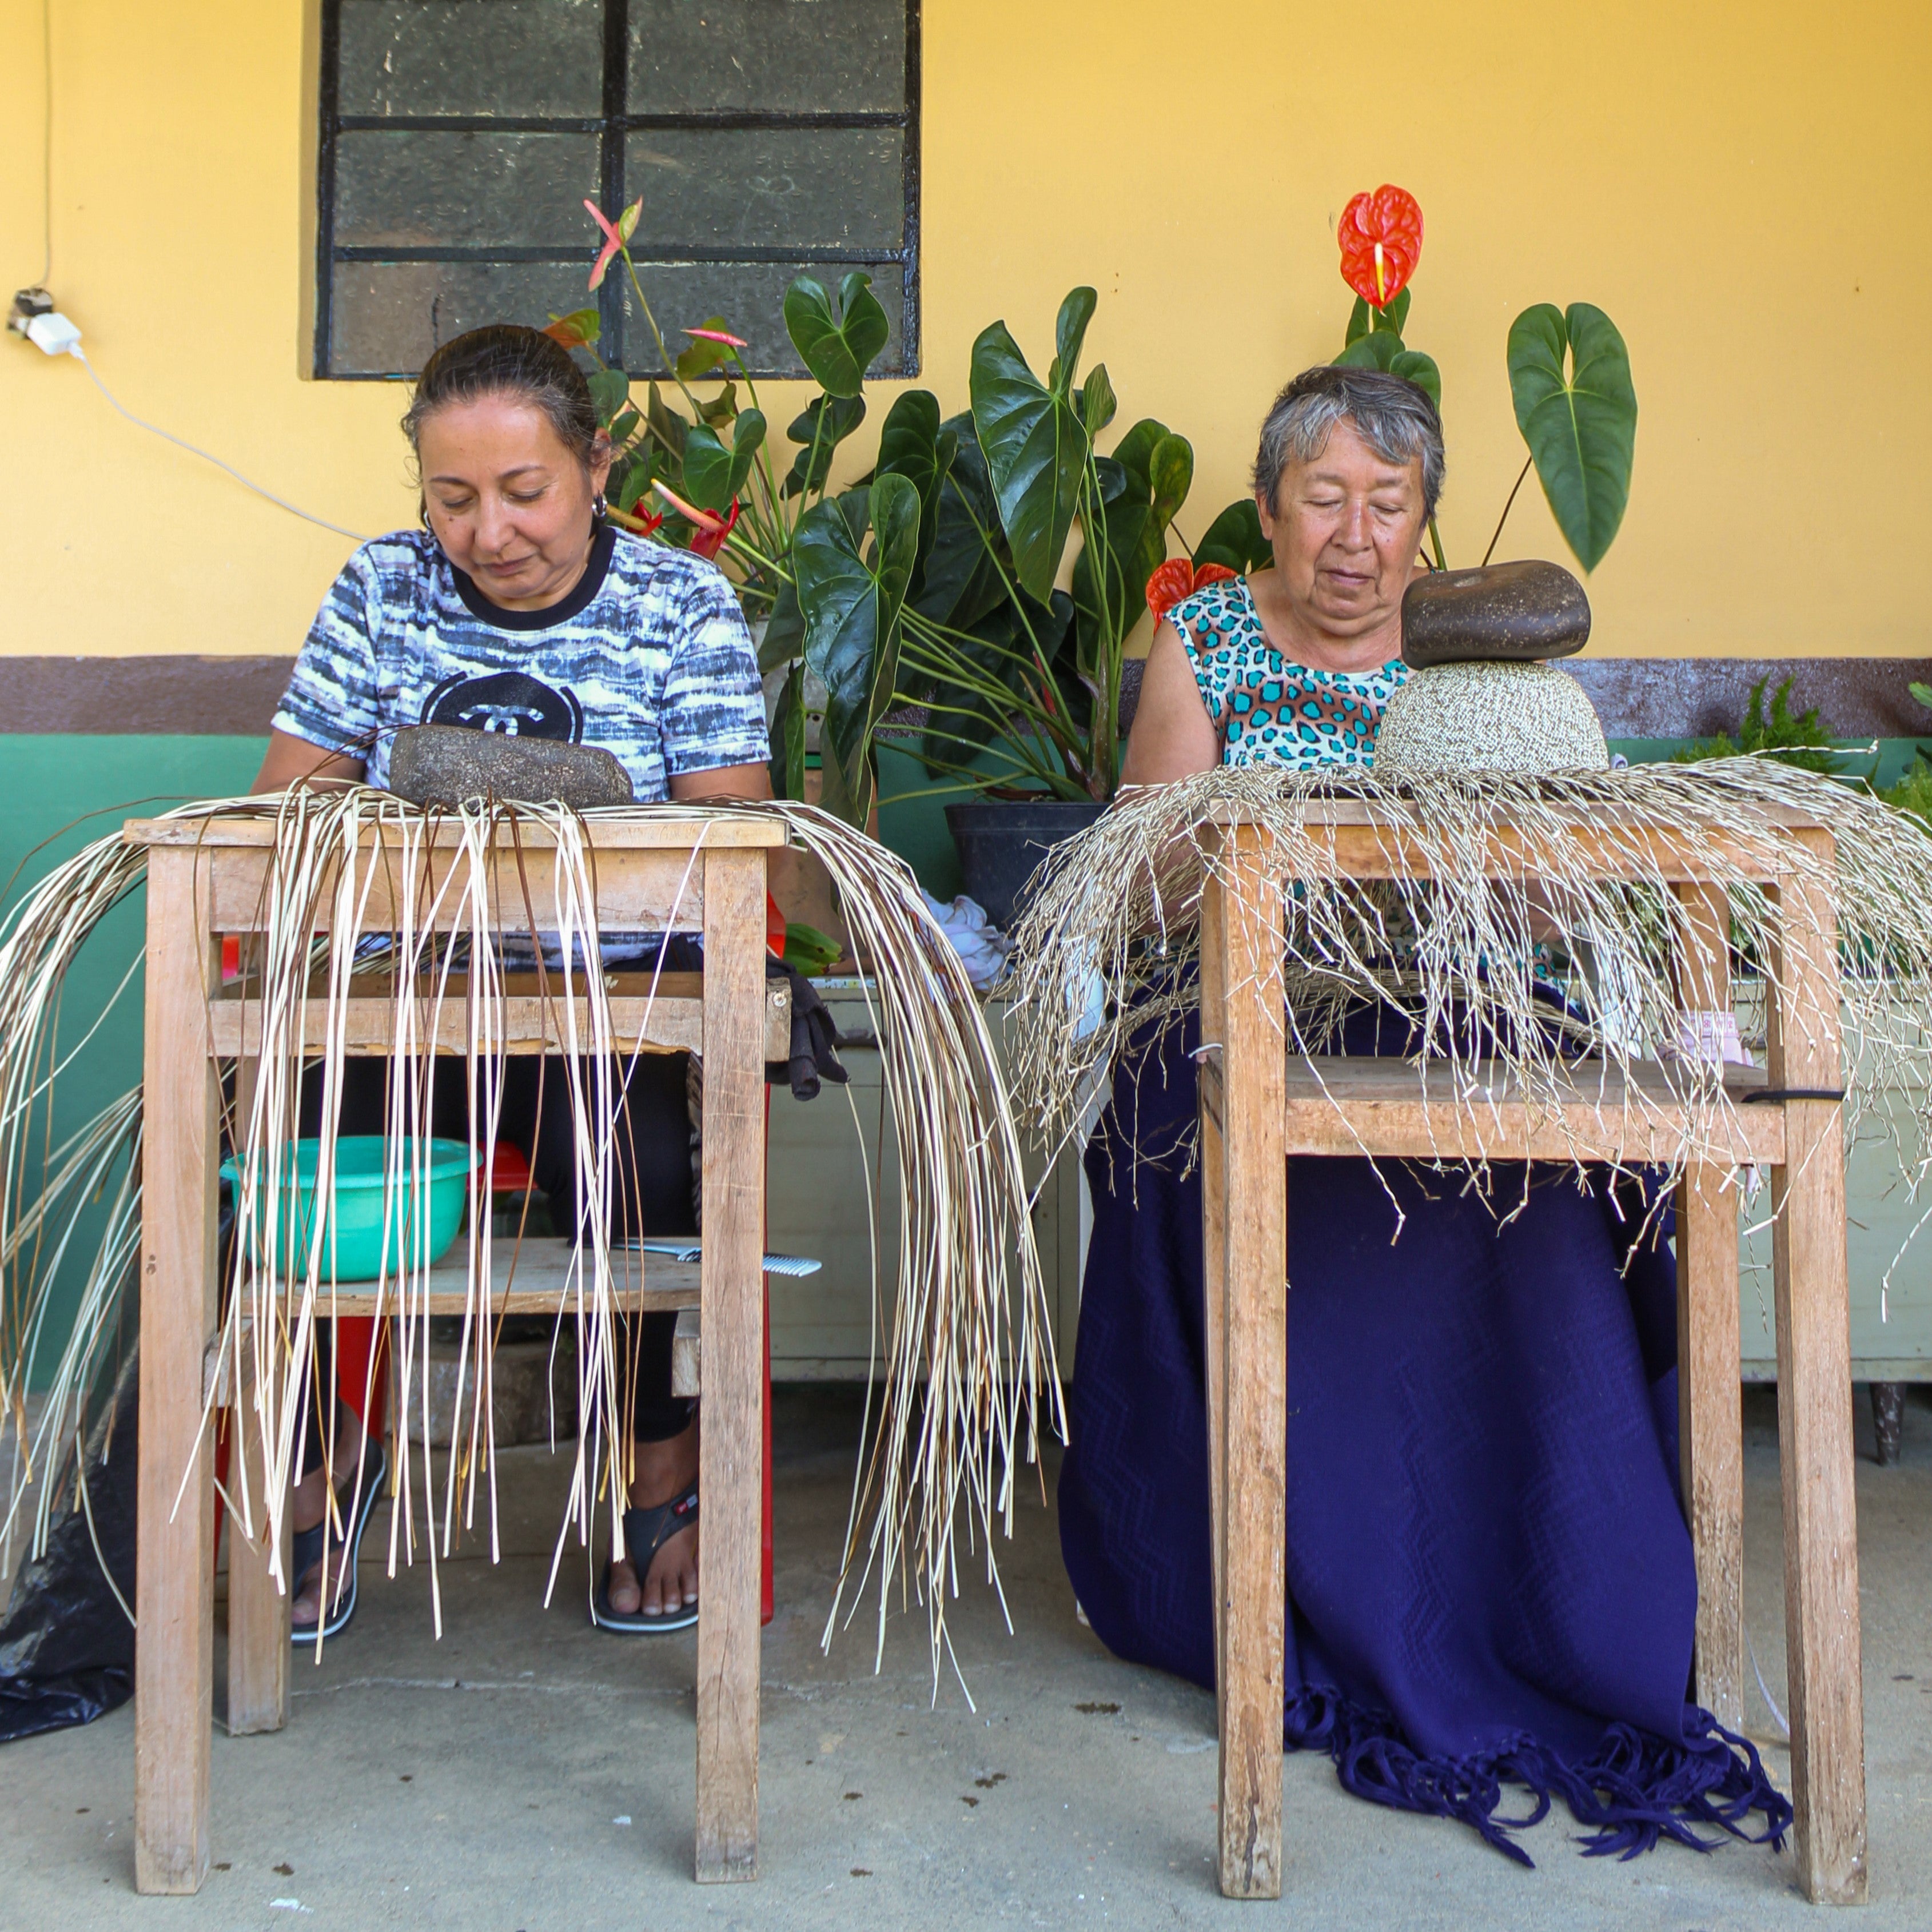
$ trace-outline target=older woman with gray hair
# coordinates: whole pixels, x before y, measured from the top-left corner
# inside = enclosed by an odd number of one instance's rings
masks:
[[[1663,1838],[1703,1849],[1714,1828],[1778,1843],[1792,1817],[1751,1748],[1688,1700],[1696,1588],[1690,1539],[1676,1492],[1675,1262],[1634,1179],[1492,1168],[1489,1196],[1414,1164],[1297,1157],[1289,1161],[1286,1742],[1330,1752],[1346,1789],[1396,1808],[1462,1820],[1508,1856],[1530,1862],[1511,1834],[1564,1799],[1600,1852],[1646,1850]],[[1226,763],[1340,771],[1371,761],[1381,712],[1402,681],[1400,608],[1445,472],[1438,416],[1419,388],[1376,370],[1317,368],[1283,389],[1264,424],[1254,483],[1273,567],[1201,590],[1170,610],[1153,644],[1126,764],[1129,782],[1160,784]],[[1124,1057],[1086,1161],[1094,1206],[1059,1497],[1063,1554],[1094,1632],[1118,1655],[1213,1684],[1200,1178],[1190,1159],[1198,1024],[1148,1031]],[[1344,1021],[1343,1051],[1412,1054],[1421,1043],[1400,1016],[1363,1009]],[[1506,1783],[1528,1789],[1519,1816],[1504,1809]]]

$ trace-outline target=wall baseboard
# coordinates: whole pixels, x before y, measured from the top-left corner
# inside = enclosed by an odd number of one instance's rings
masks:
[[[1744,716],[1754,683],[1791,678],[1793,709],[1816,708],[1831,734],[1845,738],[1932,736],[1932,714],[1915,703],[1906,687],[1914,680],[1932,682],[1932,658],[1828,657],[1780,659],[1729,658],[1593,658],[1586,655],[1563,666],[1582,684],[1611,739],[1684,739],[1735,731]],[[295,662],[291,657],[171,655],[121,657],[30,656],[0,658],[0,673],[10,701],[0,708],[0,734],[263,736]],[[1130,661],[1122,686],[1122,725],[1130,724],[1139,694],[1142,662]],[[890,736],[915,734],[923,722],[919,713],[901,712],[892,718]]]

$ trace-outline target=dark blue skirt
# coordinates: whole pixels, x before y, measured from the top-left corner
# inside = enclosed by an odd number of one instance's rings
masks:
[[[1540,1820],[1558,1796],[1589,1830],[1588,1850],[1632,1856],[1666,1837],[1703,1847],[1703,1826],[1779,1843],[1792,1815],[1751,1748],[1688,1700],[1696,1581],[1676,1482],[1675,1262],[1634,1182],[1581,1187],[1570,1171],[1496,1166],[1486,1196],[1465,1189],[1462,1176],[1391,1161],[1298,1158],[1289,1162],[1287,1745],[1328,1750],[1348,1790],[1396,1808],[1462,1819],[1508,1856],[1530,1862],[1508,1832]],[[1119,1656],[1214,1684],[1199,1178],[1181,1174],[1196,1107],[1192,1021],[1124,1060],[1085,1162],[1094,1204],[1059,1500],[1064,1558],[1094,1631]],[[1505,1784],[1524,1787],[1515,1816],[1504,1816]],[[1348,1050],[1376,1050],[1357,1025]]]

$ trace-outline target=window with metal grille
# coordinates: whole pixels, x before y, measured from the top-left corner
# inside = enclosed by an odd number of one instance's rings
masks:
[[[781,317],[784,290],[802,272],[830,286],[853,268],[869,272],[893,328],[874,374],[913,375],[918,369],[919,0],[322,0],[314,370],[319,377],[380,379],[412,375],[439,342],[484,322],[543,322],[586,305],[586,278],[600,238],[582,204],[587,196],[610,214],[642,195],[643,210],[631,247],[653,311],[676,354],[683,329],[718,315],[750,344],[746,358],[755,374],[803,375]],[[656,350],[620,265],[600,291],[603,356],[642,376],[658,368]]]

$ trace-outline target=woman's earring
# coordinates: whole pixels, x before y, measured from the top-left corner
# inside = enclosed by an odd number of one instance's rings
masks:
[[[607,519],[608,508],[605,493],[600,490],[594,496],[592,506],[593,520],[601,524]]]

